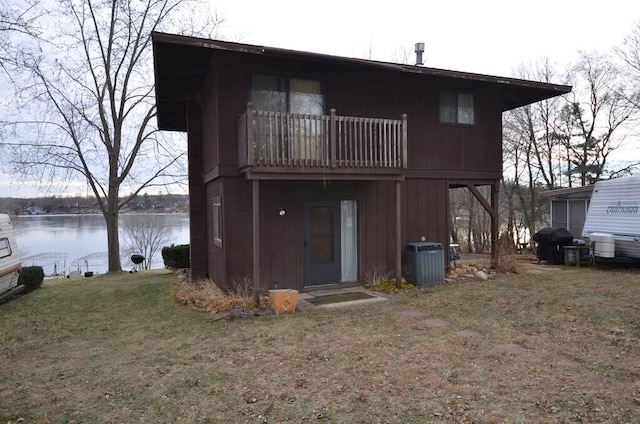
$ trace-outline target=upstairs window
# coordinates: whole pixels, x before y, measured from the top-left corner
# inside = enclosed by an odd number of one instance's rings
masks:
[[[294,78],[289,78],[281,76],[258,74],[253,74],[251,84],[251,100],[254,105],[254,109],[272,112],[279,112],[299,114],[322,115],[324,110],[323,97],[321,90],[321,85],[319,81]]]
[[[254,120],[254,153],[256,159],[287,160],[317,160],[326,159],[328,154],[328,145],[324,122],[321,117],[324,111],[324,102],[320,81],[263,74],[252,74],[251,79],[251,88],[250,95],[254,110],[264,112],[276,112],[277,114],[262,114]]]
[[[440,97],[440,122],[446,123],[471,125],[475,123],[474,112],[474,99],[473,95],[453,92],[441,92]]]

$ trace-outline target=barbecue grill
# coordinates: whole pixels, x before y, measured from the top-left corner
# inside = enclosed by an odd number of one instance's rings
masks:
[[[564,246],[569,246],[573,245],[573,235],[564,228],[558,228],[546,227],[534,234],[533,239],[537,244],[536,252],[539,263],[544,260],[551,264],[564,264]]]
[[[145,261],[145,257],[143,255],[139,254],[133,254],[130,258],[134,266],[133,270],[135,271],[139,270],[137,269],[142,270],[142,266],[141,264]]]

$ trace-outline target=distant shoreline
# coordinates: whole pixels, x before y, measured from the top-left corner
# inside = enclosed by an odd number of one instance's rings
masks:
[[[13,215],[11,216],[22,217],[53,216],[57,217],[60,216],[76,216],[80,215],[95,216],[102,216],[102,213],[98,211],[99,212],[88,212],[66,213],[62,213],[54,212],[50,213],[32,214],[25,214]],[[134,215],[138,214],[161,215],[171,215],[188,214],[188,212],[179,211],[169,212],[147,211],[125,211],[120,213],[120,215]]]
[[[91,197],[54,197],[18,198],[5,197],[0,199],[0,213],[4,213],[14,216],[30,216],[63,214],[72,215],[101,214],[96,199]],[[189,196],[173,194],[151,195],[144,195],[138,196],[120,211],[121,214],[134,213],[187,213],[189,209]]]

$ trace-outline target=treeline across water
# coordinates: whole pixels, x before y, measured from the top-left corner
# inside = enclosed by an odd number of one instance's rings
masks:
[[[33,215],[56,214],[76,214],[99,213],[100,209],[95,198],[89,197],[62,197],[53,196],[49,197],[23,198],[0,198],[0,213],[5,213],[11,215]],[[189,206],[188,195],[178,194],[160,194],[156,195],[144,194],[137,197],[125,207],[124,212],[149,212],[180,213],[188,212]]]

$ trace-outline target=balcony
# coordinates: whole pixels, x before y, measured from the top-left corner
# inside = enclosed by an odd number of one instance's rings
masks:
[[[317,115],[295,114],[254,110],[249,102],[246,113],[239,118],[238,162],[241,169],[249,178],[278,179],[350,178],[357,179],[403,179],[407,161],[407,119],[405,114],[401,120],[340,116],[332,109],[329,115]]]

